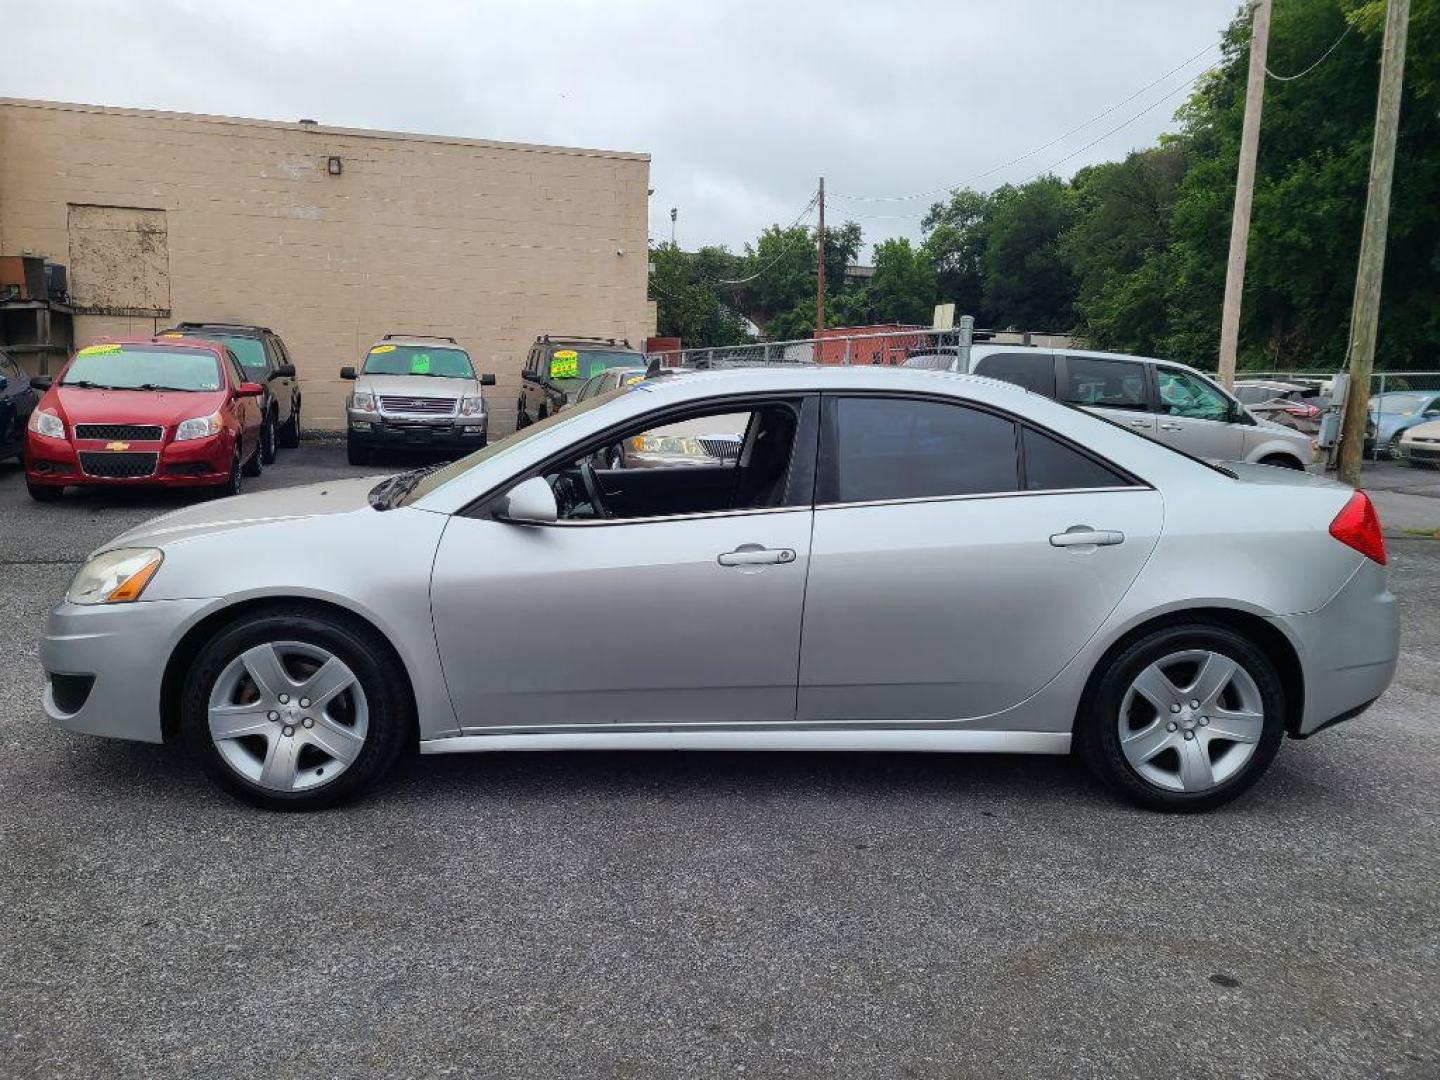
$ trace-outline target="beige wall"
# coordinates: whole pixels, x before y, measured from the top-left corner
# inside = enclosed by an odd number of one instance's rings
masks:
[[[385,331],[454,335],[500,383],[488,393],[497,430],[510,430],[525,349],[542,332],[616,335],[641,343],[647,328],[647,212],[649,156],[0,99],[0,244],[7,255],[27,249],[72,267],[71,293],[98,312],[76,317],[77,346],[110,333],[148,333],[178,319],[250,322],[272,326],[285,340],[304,382],[306,427],[342,427],[344,386],[337,374]],[[328,156],[341,158],[342,175],[327,174]]]

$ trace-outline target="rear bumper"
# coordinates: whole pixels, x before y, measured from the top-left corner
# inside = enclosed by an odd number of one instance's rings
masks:
[[[1388,591],[1385,569],[1367,559],[1339,592],[1324,606],[1308,614],[1273,618],[1297,648],[1304,678],[1305,700],[1303,712],[1289,734],[1303,738],[1328,725],[1360,714],[1386,690],[1393,678],[1399,656],[1399,612],[1394,596]]]
[[[81,453],[103,460],[111,451],[104,441],[86,440],[76,443],[29,434],[24,457],[27,482],[36,487],[96,486],[128,487],[133,486],[201,487],[224,483],[228,479],[233,450],[233,437],[226,433],[182,442],[138,442],[127,445],[126,454],[150,454],[155,456],[154,470],[142,476],[108,476],[86,471],[81,462]]]

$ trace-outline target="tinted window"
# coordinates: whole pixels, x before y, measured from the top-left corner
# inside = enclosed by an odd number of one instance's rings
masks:
[[[830,501],[849,502],[1008,492],[1018,490],[1018,465],[1015,425],[1008,420],[968,407],[915,399],[843,397],[832,399],[833,420],[828,483]]]
[[[1079,405],[1123,409],[1148,410],[1145,374],[1143,365],[1138,362],[1070,356],[1066,361],[1067,374],[1064,400]]]
[[[226,355],[237,386],[250,380],[234,352],[227,348]]]
[[[1207,382],[1191,374],[1171,368],[1157,367],[1155,372],[1161,412],[1176,416],[1217,421],[1226,420],[1230,414],[1230,402],[1219,390]]]
[[[1051,398],[1055,396],[1054,362],[1053,355],[1048,352],[990,354],[980,360],[975,368],[974,374],[990,377],[1018,385]]]
[[[22,377],[16,364],[7,356],[0,354],[0,374],[9,379],[19,380]]]
[[[1128,486],[1128,482],[1118,473],[1055,439],[1030,428],[1024,428],[1022,434],[1024,450],[1025,482],[1026,490],[1062,490],[1066,489]]]

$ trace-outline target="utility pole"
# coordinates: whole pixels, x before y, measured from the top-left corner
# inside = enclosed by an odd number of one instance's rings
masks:
[[[822,175],[819,179],[818,201],[819,213],[817,239],[817,291],[816,314],[816,336],[821,338],[825,323],[825,183]]]
[[[1388,0],[1366,208],[1357,269],[1348,353],[1349,388],[1341,430],[1339,478],[1350,485],[1359,485],[1378,323],[1395,152],[1401,103],[1410,0]]]
[[[1265,80],[1265,73],[1272,0],[1256,0],[1253,14],[1245,108],[1242,129],[1223,304],[1219,359],[1219,380],[1227,390],[1233,389],[1241,307]]]

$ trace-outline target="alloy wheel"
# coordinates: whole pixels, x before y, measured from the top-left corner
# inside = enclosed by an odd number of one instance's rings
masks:
[[[1218,652],[1196,649],[1172,653],[1147,666],[1137,675],[1123,697],[1118,716],[1120,746],[1128,764],[1146,781],[1165,790],[1198,793],[1219,786],[1239,772],[1254,754],[1264,728],[1264,702],[1257,683],[1240,663]]]
[[[247,649],[223,668],[211,691],[208,704],[208,732],[221,757],[235,773],[264,789],[281,792],[305,791],[327,784],[346,771],[363,750],[369,727],[368,702],[356,675],[345,662],[321,646],[295,641],[266,642]]]

